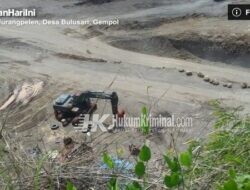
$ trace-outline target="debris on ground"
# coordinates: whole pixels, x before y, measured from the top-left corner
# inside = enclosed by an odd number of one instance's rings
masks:
[[[241,87],[242,89],[246,89],[248,86],[248,84],[244,82],[244,83],[241,84]]]
[[[228,88],[232,88],[232,83],[228,83],[227,86]]]
[[[206,77],[205,76],[203,73],[199,72],[197,74],[198,77],[202,78]]]
[[[91,58],[79,55],[72,54],[60,53],[56,53],[55,56],[65,59],[69,59],[81,61],[89,61],[98,62],[102,62],[106,63],[108,61],[103,59],[97,58]]]
[[[80,158],[83,160],[88,161],[92,160],[93,159],[92,156],[93,151],[92,148],[84,143],[79,144],[73,141],[74,140],[70,137],[67,137],[63,139],[64,146],[62,150],[60,152],[58,156],[58,160],[61,162],[68,162],[75,159]]]
[[[216,86],[220,84],[219,82],[215,80],[214,85],[216,85]]]
[[[28,83],[26,82],[21,85],[23,86],[20,86],[14,89],[14,90],[8,98],[0,108],[0,111],[5,109],[9,106],[14,103],[21,103],[24,105],[28,103],[36,96],[42,91],[44,84],[43,80],[38,82]]]
[[[54,151],[49,151],[48,154],[48,158],[52,159],[52,160],[56,159],[59,153],[57,150],[52,150]]]
[[[210,78],[207,76],[204,77],[206,78],[202,79],[206,82],[210,82]]]
[[[181,72],[185,72],[185,70],[184,69],[180,69],[177,71]]]
[[[123,62],[121,61],[114,61],[114,64],[121,64]]]
[[[186,71],[186,75],[188,76],[192,76],[194,74],[190,71]]]
[[[50,128],[52,129],[50,130],[55,130],[59,128],[59,125],[54,124],[53,125],[52,124]]]
[[[42,152],[42,151],[38,145],[35,147],[27,150],[27,153],[33,158],[37,158]]]
[[[111,157],[112,161],[113,161],[115,170],[122,173],[123,174],[131,176],[131,170],[135,169],[134,168],[134,164],[129,161],[129,160],[116,157]],[[102,162],[100,168],[103,169],[109,169],[109,168],[107,164]]]
[[[209,81],[212,85],[214,82],[214,80],[212,79]]]
[[[210,80],[210,83],[216,86],[219,85],[219,82],[215,80]]]
[[[140,152],[140,148],[134,145],[134,144],[130,144],[132,145],[129,145],[129,150],[131,155],[136,156],[138,156]]]

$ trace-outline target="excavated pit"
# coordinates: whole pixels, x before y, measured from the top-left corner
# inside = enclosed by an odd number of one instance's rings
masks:
[[[80,1],[76,2],[78,3],[74,3],[75,6],[90,5],[98,5],[102,4],[109,3],[116,1],[120,1],[118,0],[82,0]]]
[[[250,61],[250,46],[247,42],[243,41],[231,40],[227,39],[227,40],[216,39],[213,41],[204,37],[195,36],[182,38],[177,37],[157,36],[145,38],[121,39],[112,39],[109,43],[114,46],[120,48],[132,51],[136,51],[142,53],[161,56],[178,58],[183,59],[201,62],[201,60],[205,60],[213,62],[219,62],[228,64],[233,65],[245,67],[249,68],[250,66],[249,59]]]

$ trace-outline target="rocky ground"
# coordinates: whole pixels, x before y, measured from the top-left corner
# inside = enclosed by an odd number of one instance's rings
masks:
[[[138,116],[143,105],[151,106],[153,115],[166,114],[193,118],[193,127],[184,132],[173,133],[178,137],[178,144],[181,149],[189,138],[203,138],[211,129],[211,110],[207,102],[212,99],[219,99],[229,106],[244,106],[246,112],[250,111],[250,88],[242,89],[241,86],[244,82],[250,85],[249,64],[250,57],[249,30],[249,22],[228,21],[226,16],[227,12],[227,4],[234,1],[190,0],[185,2],[178,0],[164,0],[156,2],[152,0],[137,0],[133,1],[125,0],[65,1],[11,0],[1,2],[1,8],[18,7],[35,7],[40,10],[38,18],[75,18],[107,18],[120,18],[120,25],[111,27],[99,26],[41,26],[29,25],[20,27],[1,25],[0,34],[0,101],[4,103],[16,86],[20,85],[24,82],[38,80],[44,82],[43,91],[28,104],[22,105],[18,104],[0,112],[2,118],[8,117],[5,129],[10,132],[10,136],[17,139],[25,150],[31,149],[37,145],[46,150],[60,149],[63,137],[70,136],[80,143],[86,140],[85,134],[75,132],[73,128],[69,126],[65,128],[61,127],[56,131],[51,131],[50,126],[56,122],[53,113],[52,105],[55,98],[63,92],[72,92],[84,90],[103,90],[116,91],[120,99],[120,107],[124,108],[127,114],[131,116]],[[128,145],[132,143],[139,145],[144,141],[140,133],[130,131],[113,133],[93,134],[93,141],[89,144],[99,152],[106,148],[113,150],[118,146],[128,150]],[[152,134],[149,139],[155,152],[158,156],[171,146],[169,139],[170,131],[158,134]],[[99,101],[97,113],[105,111],[111,113],[109,102]],[[205,82],[203,78],[196,76],[200,72],[213,82]]]

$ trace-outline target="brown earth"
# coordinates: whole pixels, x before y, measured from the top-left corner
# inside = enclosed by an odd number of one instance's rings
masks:
[[[245,82],[250,83],[249,66],[249,24],[242,22],[228,21],[226,17],[226,6],[228,2],[218,2],[199,0],[191,0],[186,3],[182,1],[160,1],[156,3],[152,0],[142,0],[128,1],[95,1],[98,3],[77,6],[78,1],[52,1],[48,2],[40,1],[10,1],[3,3],[2,7],[18,7],[22,6],[27,7],[36,5],[41,11],[40,16],[49,14],[51,18],[84,18],[88,17],[107,18],[120,18],[121,25],[113,27],[39,26],[35,25],[18,27],[14,26],[1,25],[0,36],[0,102],[4,102],[16,86],[21,85],[24,81],[40,80],[45,83],[44,90],[27,105],[16,104],[8,109],[0,112],[2,119],[8,115],[8,121],[5,128],[13,138],[19,139],[21,145],[28,149],[38,144],[42,149],[61,149],[63,136],[72,136],[77,142],[85,142],[86,134],[76,133],[71,126],[65,128],[61,127],[56,131],[51,131],[50,126],[56,123],[52,107],[53,101],[60,93],[87,90],[103,90],[116,91],[120,99],[120,107],[124,108],[129,116],[138,116],[143,105],[151,106],[153,115],[166,114],[193,118],[193,126],[185,132],[180,131],[174,132],[180,149],[186,146],[185,142],[192,138],[203,138],[211,129],[212,123],[211,110],[207,102],[212,99],[219,99],[229,106],[236,106],[243,105],[248,113],[250,109],[250,89],[241,90],[240,83]],[[93,140],[90,144],[98,154],[106,148],[114,152],[117,146],[127,150],[130,143],[138,145],[142,144],[144,139],[139,132],[130,131],[126,132],[104,133],[93,134]],[[170,136],[173,132],[167,130],[163,133],[154,133],[148,138],[158,158],[167,148],[171,147]],[[205,82],[196,75],[199,71],[221,83],[233,83],[233,89],[226,88],[221,85],[215,86]],[[111,113],[109,102],[99,101],[97,113]],[[193,76],[189,77],[177,71],[183,69],[194,72]]]

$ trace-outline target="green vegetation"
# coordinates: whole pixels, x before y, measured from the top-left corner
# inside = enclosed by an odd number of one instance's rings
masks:
[[[44,162],[48,159],[48,156],[46,155],[41,159],[40,159],[36,165],[37,167],[35,173],[34,184],[35,190],[39,190],[40,188],[40,176]]]
[[[247,115],[242,115],[242,108],[226,108],[221,105],[219,101],[211,101],[210,104],[212,106],[214,115],[217,119],[214,123],[214,129],[205,140],[199,141],[190,141],[189,146],[185,152],[178,152],[174,149],[161,156],[164,163],[164,167],[159,179],[155,182],[150,175],[150,164],[154,156],[147,142],[147,138],[150,131],[150,126],[147,119],[148,111],[146,107],[142,108],[142,115],[143,121],[141,125],[142,132],[145,138],[144,144],[141,147],[132,172],[132,176],[121,176],[123,179],[121,184],[120,176],[115,169],[115,164],[111,156],[106,152],[103,153],[102,160],[113,173],[104,175],[104,181],[108,180],[105,188],[109,190],[145,190],[158,188],[165,189],[192,190],[206,189],[229,190],[250,190],[250,166],[249,162],[250,156],[250,117]],[[20,182],[23,179],[22,174],[26,172],[31,174],[33,181],[28,189],[39,189],[45,186],[41,183],[50,183],[48,188],[52,190],[56,183],[55,177],[43,172],[43,179],[41,175],[42,171],[47,171],[43,168],[48,157],[42,155],[39,160],[35,162],[35,166],[29,165],[29,170],[26,169],[23,162],[20,162],[13,152],[6,150],[6,145],[2,139],[0,150],[1,161],[0,170],[1,182],[6,190],[25,189]],[[66,178],[66,190],[76,190],[78,186]],[[124,177],[126,183],[124,186]]]
[[[235,171],[235,176],[239,176],[236,178],[241,178],[241,176],[247,176],[250,172],[250,166],[249,162],[250,158],[250,118],[247,114],[242,116],[239,114],[242,109],[241,107],[235,108],[226,108],[222,107],[219,101],[211,101],[210,103],[214,109],[214,114],[217,118],[217,119],[214,125],[215,129],[210,135],[207,142],[202,145],[202,150],[197,157],[196,166],[193,171],[192,176],[193,179],[201,179],[196,182],[198,186],[202,184],[206,184],[206,186],[215,187],[215,186],[220,187],[224,181],[228,180],[228,175],[229,171]],[[233,185],[232,178],[226,185],[226,187]],[[240,179],[236,181],[240,183]],[[241,184],[236,185],[241,187]],[[231,188],[224,188],[227,189]]]
[[[140,127],[141,129],[143,134],[145,134],[145,135],[149,133],[150,130],[149,117],[148,109],[144,106],[142,109],[141,113],[141,117],[140,122],[141,120]]]
[[[73,183],[68,181],[67,183],[66,190],[77,190]]]
[[[226,108],[222,107],[219,101],[211,101],[210,104],[213,108],[214,115],[217,119],[214,125],[214,131],[209,136],[207,140],[203,142],[192,141],[187,151],[179,153],[175,152],[170,154],[163,155],[166,166],[166,171],[168,174],[162,174],[162,182],[167,189],[207,189],[230,190],[250,190],[250,140],[250,117],[247,115],[240,116],[241,107],[235,108]],[[146,177],[148,175],[146,168],[151,157],[151,149],[145,145],[143,145],[140,151],[134,172],[137,179],[128,183],[125,190],[133,190],[148,189],[150,183]],[[148,134],[150,128],[144,116],[144,123],[141,127],[144,135]],[[147,110],[144,106],[142,110],[142,116],[148,115]],[[117,184],[108,190],[116,190],[121,189]],[[114,174],[112,180],[118,181]],[[141,182],[140,178],[143,178],[143,182]]]

